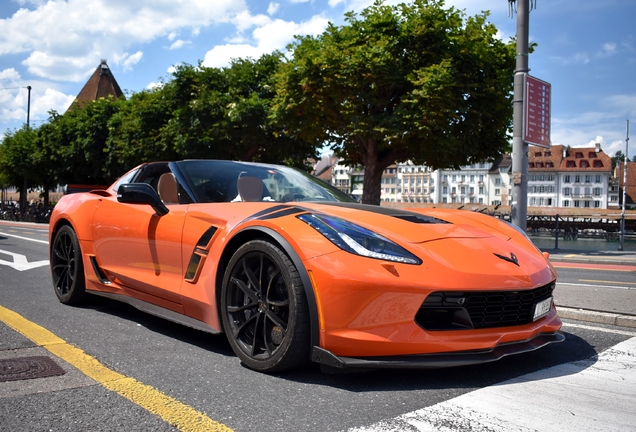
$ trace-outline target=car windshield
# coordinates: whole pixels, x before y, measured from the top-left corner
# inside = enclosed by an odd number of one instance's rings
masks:
[[[195,196],[197,203],[244,201],[269,201],[280,202],[299,201],[340,202],[356,202],[350,196],[312,176],[299,170],[283,166],[241,162],[210,160],[187,160],[174,163],[182,174]]]

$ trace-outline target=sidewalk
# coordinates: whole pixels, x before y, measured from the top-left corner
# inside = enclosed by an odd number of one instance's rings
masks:
[[[559,263],[590,264],[598,264],[616,266],[623,266],[615,270],[631,272],[635,275],[632,279],[634,283],[624,284],[624,289],[595,287],[598,281],[593,284],[583,281],[575,286],[562,285],[555,292],[555,301],[561,318],[579,320],[627,327],[636,328],[636,252],[632,251],[589,251],[558,249],[542,249],[550,254],[549,259],[558,269]]]

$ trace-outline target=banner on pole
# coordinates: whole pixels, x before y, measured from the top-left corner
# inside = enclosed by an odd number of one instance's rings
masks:
[[[549,148],[551,144],[550,138],[551,126],[551,85],[544,81],[538,79],[526,74],[524,81],[524,118],[523,141],[529,144]]]

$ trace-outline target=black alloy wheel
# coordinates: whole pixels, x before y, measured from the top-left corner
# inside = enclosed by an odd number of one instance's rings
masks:
[[[55,293],[61,303],[68,304],[78,304],[83,300],[85,292],[85,278],[81,250],[75,231],[70,226],[66,225],[61,227],[56,234],[53,243],[51,251],[50,263],[53,282]]]
[[[260,240],[253,240],[240,247],[229,262],[223,282],[221,303],[224,328],[231,346],[243,363],[250,368],[264,372],[273,372],[293,369],[308,361],[310,350],[309,314],[302,281],[296,268],[287,255],[271,242]]]

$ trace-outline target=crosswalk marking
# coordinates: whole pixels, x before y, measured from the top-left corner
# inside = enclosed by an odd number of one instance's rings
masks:
[[[636,338],[631,338],[607,350],[595,357],[542,370],[469,393],[450,400],[365,427],[353,428],[349,432],[367,432],[430,431],[449,432],[470,430],[474,432],[545,431],[574,432],[600,430],[633,431],[636,419]]]

